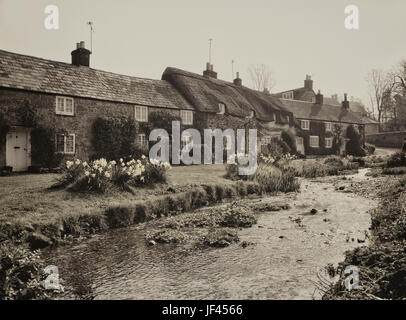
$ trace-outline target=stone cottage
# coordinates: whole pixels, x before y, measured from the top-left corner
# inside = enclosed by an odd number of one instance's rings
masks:
[[[313,81],[309,75],[306,75],[303,87],[282,92],[275,94],[282,102],[285,107],[292,112],[300,128],[295,139],[297,151],[306,155],[326,155],[344,152],[348,140],[346,136],[347,130],[349,126],[353,126],[361,135],[364,141],[366,121],[363,115],[351,110],[357,106],[347,99],[347,94],[345,94],[342,103],[338,103],[338,96],[336,95],[331,98],[324,98],[320,91],[316,94],[313,89]],[[338,140],[340,141],[340,145],[333,142]]]
[[[45,123],[57,129],[55,139],[56,150],[64,160],[76,157],[85,160],[89,159],[95,151],[92,145],[92,123],[99,117],[125,116],[135,119],[137,124],[148,123],[151,114],[164,110],[180,118],[183,125],[191,127],[201,127],[225,129],[230,128],[258,128],[262,143],[268,143],[272,136],[280,136],[282,129],[293,123],[293,114],[287,110],[279,99],[243,87],[239,76],[232,84],[218,79],[212,65],[208,64],[202,76],[173,68],[166,68],[161,80],[146,79],[112,73],[90,68],[90,51],[85,48],[84,42],[79,42],[72,54],[72,64],[28,56],[0,50],[0,168],[5,166],[15,171],[25,171],[32,165],[37,165],[32,162],[31,133],[35,122]],[[148,137],[140,125],[137,134],[138,144],[148,146]]]

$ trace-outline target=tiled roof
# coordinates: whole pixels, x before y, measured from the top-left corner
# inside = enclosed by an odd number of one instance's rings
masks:
[[[194,109],[171,84],[162,80],[145,79],[98,70],[90,68],[23,55],[0,50],[0,87],[14,88],[56,94],[81,97],[151,106],[184,109]]]
[[[351,111],[345,109],[340,106],[334,106],[325,104],[321,105],[309,102],[296,100],[280,99],[286,108],[292,112],[296,118],[301,119],[306,119],[337,122],[354,123],[359,124],[363,122],[360,117]]]
[[[195,106],[197,110],[205,112],[219,112],[219,103],[224,103],[228,114],[243,117],[249,116],[253,109],[257,118],[264,121],[270,121],[274,120],[275,115],[291,115],[291,113],[287,110],[279,99],[270,95],[228,82],[212,78],[205,77],[197,74],[174,68],[167,68],[163,74],[162,79],[169,81]]]

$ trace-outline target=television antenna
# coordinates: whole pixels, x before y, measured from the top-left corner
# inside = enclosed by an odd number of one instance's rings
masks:
[[[211,37],[209,40],[209,62],[211,65],[211,56],[212,52],[211,54],[212,48],[212,43],[213,39]]]
[[[91,50],[90,50],[92,54],[93,49],[92,51],[92,37],[94,32],[93,23],[94,22],[90,21],[86,23],[88,24],[86,25],[89,25],[90,29],[90,42]]]

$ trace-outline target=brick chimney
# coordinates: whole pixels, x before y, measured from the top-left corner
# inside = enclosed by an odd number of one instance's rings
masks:
[[[86,42],[82,41],[81,42],[76,44],[76,50],[75,50],[71,52],[72,58],[72,64],[78,66],[85,66],[89,67],[90,61],[90,56],[91,52],[85,48],[85,43]]]
[[[313,80],[311,80],[311,76],[310,75],[306,75],[306,79],[304,81],[304,86],[306,89],[313,90]]]
[[[318,90],[318,92],[315,97],[315,103],[319,105],[323,105],[323,96],[320,92],[320,90]]]
[[[211,77],[212,78],[217,79],[217,74],[213,69],[213,65],[208,62],[207,64],[206,62],[206,69],[207,70],[203,71],[203,76],[207,77]]]
[[[238,86],[242,86],[242,80],[239,76],[239,72],[237,72],[236,75],[236,79],[233,80],[233,83]]]
[[[349,110],[349,101],[347,99],[347,93],[344,93],[344,101],[342,101],[342,108],[347,109],[345,110]]]

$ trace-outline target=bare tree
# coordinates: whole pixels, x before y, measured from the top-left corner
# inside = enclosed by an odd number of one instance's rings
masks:
[[[271,91],[271,89],[275,86],[275,82],[270,67],[264,64],[259,64],[249,67],[248,69],[248,73],[249,72],[252,84],[252,88],[255,90],[262,91],[268,90]]]
[[[374,69],[368,74],[367,79],[366,79],[370,87],[370,94],[371,104],[372,110],[377,111],[378,117],[379,127],[381,130],[381,125],[383,120],[383,116],[387,111],[389,107],[388,102],[389,104],[390,99],[388,99],[392,92],[394,85],[393,78],[382,70]]]

